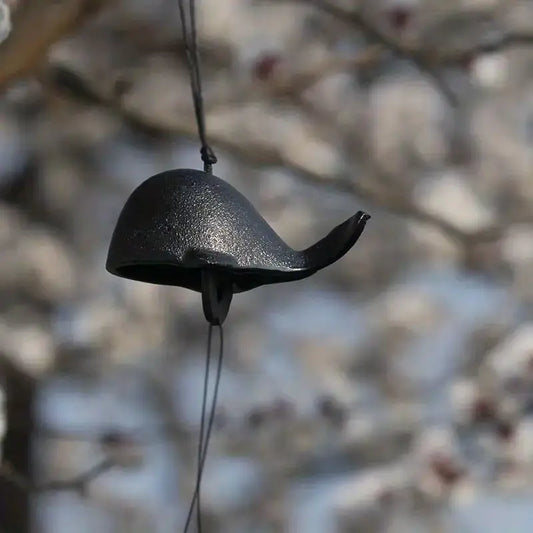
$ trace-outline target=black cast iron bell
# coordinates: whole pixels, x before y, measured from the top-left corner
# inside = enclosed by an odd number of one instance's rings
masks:
[[[120,215],[111,241],[106,267],[112,274],[130,279],[157,284],[179,286],[201,292],[205,317],[213,325],[221,324],[226,317],[233,293],[242,292],[266,284],[292,281],[307,277],[339,259],[355,244],[370,216],[362,210],[335,228],[319,242],[302,251],[295,251],[280,238],[246,198],[228,183],[213,175],[199,170],[180,169],[160,173],[143,182],[129,197]]]

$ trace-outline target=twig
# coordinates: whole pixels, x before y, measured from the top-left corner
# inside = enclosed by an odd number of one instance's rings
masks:
[[[35,426],[34,433],[37,438],[64,440],[76,442],[85,442],[102,443],[110,435],[117,435],[128,441],[132,441],[138,444],[149,443],[164,440],[174,440],[183,437],[183,430],[178,430],[174,424],[167,423],[151,427],[144,427],[123,429],[119,428],[94,429],[59,429],[51,427]]]
[[[69,480],[54,480],[35,485],[35,491],[39,492],[50,491],[59,491],[72,490],[84,493],[90,483],[102,474],[112,469],[115,465],[113,461],[109,459],[104,459],[98,464],[97,464],[88,470]]]
[[[518,33],[503,33],[493,38],[484,40],[469,47],[457,50],[449,51],[445,50],[433,51],[427,55],[427,60],[436,63],[445,65],[458,63],[462,62],[466,59],[474,58],[480,55],[498,52],[513,47],[533,45],[533,33]]]
[[[210,111],[225,106],[264,99],[265,97],[274,98],[293,97],[302,93],[307,89],[326,77],[338,73],[356,70],[372,64],[383,56],[383,47],[376,45],[367,47],[367,48],[355,56],[343,57],[331,57],[311,67],[298,71],[282,73],[279,77],[275,75],[270,79],[262,81],[253,80],[239,86],[233,86],[224,94],[217,95],[206,103],[206,109]]]
[[[459,50],[447,50],[443,47],[438,49],[425,49],[408,46],[394,39],[370,23],[360,12],[353,10],[348,10],[325,0],[309,0],[308,3],[342,21],[354,25],[367,36],[369,40],[379,44],[396,55],[409,61],[432,80],[440,91],[453,107],[458,104],[457,96],[441,78],[436,69],[442,66],[457,64],[486,53],[492,53],[512,47],[533,45],[533,32],[503,32],[499,35]],[[301,2],[304,0],[291,0]]]
[[[429,77],[450,104],[455,107],[458,105],[458,100],[456,95],[450,88],[441,78],[424,56],[418,54],[415,49],[406,46],[393,39],[378,28],[369,23],[360,12],[346,9],[323,0],[310,0],[308,3],[316,7],[326,13],[344,22],[354,25],[367,36],[370,40],[379,44],[399,57],[409,60],[419,71]]]
[[[106,458],[86,471],[70,479],[62,480],[53,480],[40,483],[33,483],[15,470],[9,463],[2,463],[0,466],[0,476],[18,488],[28,493],[34,493],[54,491],[75,491],[82,494],[86,492],[88,485],[95,479],[115,466],[115,462],[110,459]]]

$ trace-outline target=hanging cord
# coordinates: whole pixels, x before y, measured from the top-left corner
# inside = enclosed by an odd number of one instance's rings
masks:
[[[206,362],[205,367],[200,429],[198,445],[198,466],[195,490],[188,511],[184,532],[187,533],[189,527],[191,523],[194,510],[196,506],[196,512],[197,532],[202,533],[201,516],[200,493],[202,477],[215,415],[223,359],[224,343],[223,329],[221,324],[218,325],[219,331],[219,349],[215,381],[213,395],[209,412],[209,419],[206,427],[206,414],[207,400],[211,362],[212,335],[213,325],[209,324]]]
[[[188,12],[185,8],[185,0],[179,0],[179,7],[183,37],[190,78],[190,82],[199,137],[201,143],[201,147],[200,151],[202,160],[204,164],[204,171],[211,174],[213,165],[217,162],[217,158],[207,141],[201,81],[200,62],[196,25],[195,3],[194,0],[188,0]]]

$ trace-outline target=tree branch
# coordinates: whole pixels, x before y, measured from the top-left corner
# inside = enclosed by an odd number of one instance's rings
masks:
[[[89,484],[102,474],[112,469],[116,464],[110,459],[106,458],[84,472],[70,479],[62,480],[53,480],[35,484],[19,473],[9,464],[4,462],[0,466],[0,476],[7,481],[21,490],[28,493],[34,493],[56,491],[75,491],[82,494],[86,492]]]
[[[406,45],[394,39],[373,25],[358,11],[346,9],[325,0],[309,0],[308,4],[312,5],[324,12],[346,23],[354,25],[371,41],[377,43],[394,54],[411,62],[417,69],[431,80],[451,105],[456,106],[458,102],[457,96],[442,79],[436,69],[440,66],[444,66],[463,63],[466,59],[470,59],[483,54],[492,53],[516,46],[527,46],[533,44],[533,34],[529,32],[507,32],[464,48],[456,50],[436,49],[427,50]],[[295,0],[299,3],[304,0]]]
[[[450,104],[454,107],[458,105],[458,100],[456,95],[442,79],[432,66],[423,55],[418,54],[415,50],[400,43],[370,23],[360,12],[346,9],[323,0],[310,0],[308,3],[316,7],[326,13],[344,22],[356,26],[369,40],[379,44],[396,55],[411,62],[419,71],[427,76],[436,86]]]
[[[37,67],[46,54],[51,45],[77,28],[89,16],[95,13],[112,0],[23,0],[14,12],[11,31],[7,39],[0,44],[0,90],[6,86],[11,81],[27,74]]]
[[[383,55],[383,48],[377,45],[368,48],[354,56],[346,57],[334,55],[310,67],[292,72],[285,72],[280,75],[274,75],[269,79],[258,81],[253,79],[240,85],[232,85],[224,94],[220,94],[206,102],[206,110],[210,111],[225,106],[269,98],[294,98],[326,77],[338,73],[357,70],[376,63]]]
[[[431,51],[427,56],[427,60],[431,61],[436,64],[447,65],[461,63],[466,59],[474,58],[480,55],[494,53],[513,47],[533,45],[533,33],[515,32],[517,33],[503,33],[497,36],[484,40],[469,47],[453,51],[439,50]],[[421,50],[419,53],[424,54]]]

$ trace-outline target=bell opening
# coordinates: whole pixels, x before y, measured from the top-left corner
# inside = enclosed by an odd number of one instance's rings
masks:
[[[116,273],[120,276],[128,279],[155,284],[177,286],[182,286],[197,291],[201,291],[201,273],[199,269],[182,268],[174,265],[164,264],[139,264],[135,265],[125,265],[116,268]]]

